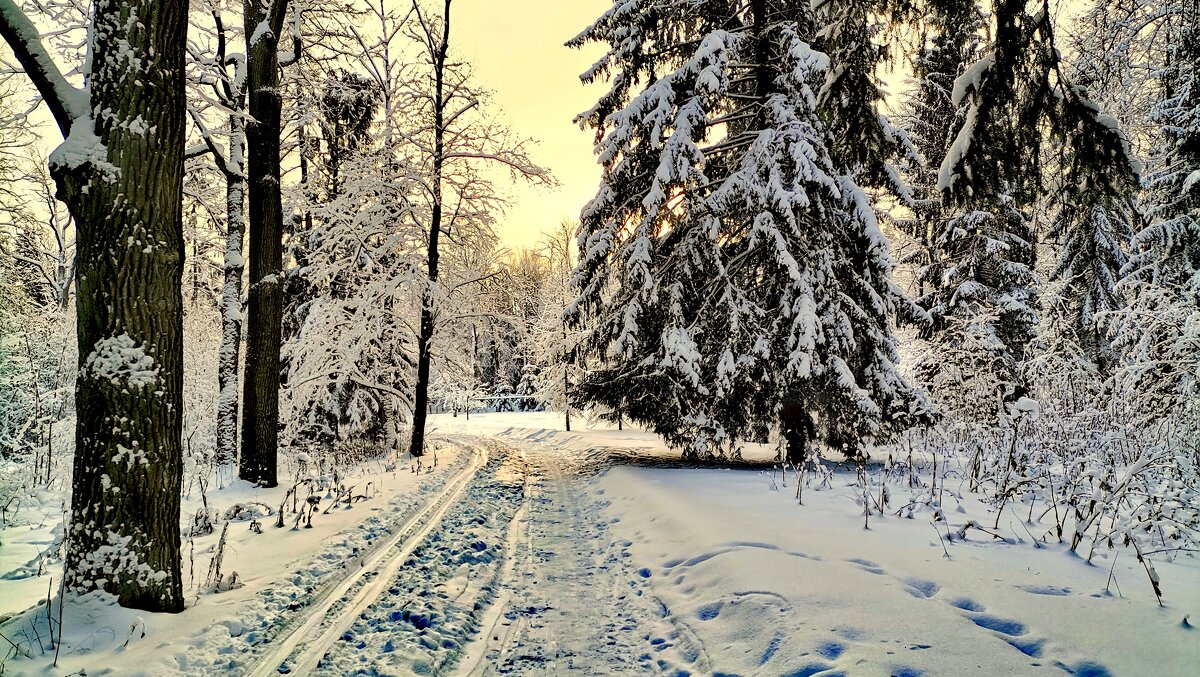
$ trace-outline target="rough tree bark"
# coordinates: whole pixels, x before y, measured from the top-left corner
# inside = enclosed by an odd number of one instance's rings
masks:
[[[280,358],[282,310],[282,242],[284,227],[280,183],[281,96],[279,90],[278,42],[287,8],[287,0],[243,0],[244,20],[248,44],[247,83],[250,119],[247,125],[248,172],[249,276],[245,371],[239,477],[266,487],[277,486],[277,456],[279,420]]]
[[[237,457],[238,439],[238,375],[242,322],[241,292],[244,269],[245,200],[244,157],[245,135],[245,120],[240,116],[240,105],[230,120],[230,145],[226,176],[227,228],[224,261],[224,276],[221,301],[222,332],[218,358],[217,449],[218,462],[231,463]]]
[[[184,605],[180,569],[180,517],[182,401],[182,187],[185,113],[184,54],[187,26],[187,2],[180,0],[118,0],[97,4],[93,21],[94,49],[86,92],[71,88],[42,47],[36,31],[11,0],[0,0],[0,31],[42,95],[67,140],[51,156],[51,173],[77,225],[77,299],[79,370],[76,386],[76,446],[65,578],[73,593],[100,589],[116,595],[120,605],[156,611],[180,612]]]
[[[201,137],[226,183],[226,233],[223,260],[223,285],[219,304],[222,322],[221,340],[218,350],[218,393],[216,417],[216,459],[221,465],[236,461],[238,448],[238,374],[242,325],[242,282],[245,266],[244,250],[245,222],[245,145],[246,60],[243,55],[228,55],[226,33],[220,14],[214,11],[213,16],[218,41],[216,60],[223,77],[210,84],[220,104],[229,110],[229,145],[228,154],[217,144],[199,114],[192,112],[193,119]]]

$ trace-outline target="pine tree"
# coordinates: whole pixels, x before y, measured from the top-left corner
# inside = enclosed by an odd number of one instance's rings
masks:
[[[815,23],[807,2],[677,3],[646,0],[618,3],[569,44],[608,43],[610,52],[582,77],[586,82],[607,77],[612,88],[579,120],[596,130],[604,173],[598,195],[585,207],[579,232],[581,258],[573,277],[580,294],[565,312],[572,324],[584,327],[583,358],[597,363],[580,386],[582,399],[627,413],[694,458],[731,454],[766,421],[775,425],[787,442],[789,460],[800,460],[817,432],[810,416],[819,411],[822,436],[839,447],[849,440],[881,439],[923,414],[924,400],[895,372],[895,347],[886,322],[903,300],[887,278],[892,266],[868,198],[830,155],[831,131],[818,113],[817,89],[831,70],[828,57],[808,47]],[[852,455],[862,452],[858,443],[843,448]]]
[[[1068,77],[1055,46],[1051,17],[1044,11],[1028,15],[1023,0],[1001,0],[994,5],[994,40],[989,49],[955,80],[950,103],[965,106],[962,122],[942,161],[937,186],[944,196],[947,211],[932,233],[933,259],[923,272],[923,283],[931,289],[920,300],[934,317],[932,340],[955,351],[971,345],[983,354],[963,354],[976,365],[967,369],[944,360],[930,366],[933,372],[948,367],[974,373],[986,364],[999,403],[1024,393],[1028,386],[1022,367],[1037,324],[1038,282],[1034,271],[1036,234],[1030,211],[1036,201],[1049,194],[1063,203],[1054,230],[1066,243],[1056,276],[1071,276],[1065,288],[1075,311],[1073,322],[1098,358],[1102,350],[1094,318],[1097,311],[1112,305],[1111,272],[1120,266],[1119,228],[1113,226],[1128,218],[1137,173],[1124,135]],[[1057,195],[1047,191],[1043,169],[1050,159],[1042,144],[1047,137],[1064,150],[1063,172]],[[1097,205],[1105,210],[1106,217],[1095,217]]]
[[[1193,437],[1200,424],[1200,189],[1200,28],[1200,3],[1195,0],[1164,1],[1156,10],[1160,33],[1169,36],[1157,44],[1164,47],[1157,73],[1156,98],[1150,119],[1158,125],[1157,140],[1151,152],[1147,197],[1149,223],[1133,239],[1133,253],[1125,268],[1120,287],[1131,302],[1123,312],[1116,314],[1112,327],[1115,343],[1126,360],[1116,378],[1119,391],[1130,396],[1135,406],[1147,420],[1173,420],[1180,424],[1178,432]]]

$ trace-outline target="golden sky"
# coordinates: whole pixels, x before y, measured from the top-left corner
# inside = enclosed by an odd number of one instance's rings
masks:
[[[532,154],[535,161],[551,170],[560,185],[556,189],[511,185],[511,206],[499,220],[499,233],[505,245],[513,249],[536,246],[544,231],[566,218],[576,222],[582,207],[596,192],[600,175],[592,150],[592,132],[581,131],[572,121],[576,114],[591,107],[602,92],[602,86],[584,87],[577,77],[604,53],[596,44],[582,50],[564,48],[563,43],[578,34],[612,4],[609,0],[518,0],[509,3],[492,0],[460,0],[453,5],[452,46],[459,56],[473,65],[478,84],[493,91],[493,106],[516,134],[538,141]]]

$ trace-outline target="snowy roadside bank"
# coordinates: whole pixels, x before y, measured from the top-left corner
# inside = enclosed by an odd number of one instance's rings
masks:
[[[741,471],[615,468],[593,483],[596,499],[609,501],[614,536],[628,538],[636,565],[644,568],[648,591],[699,639],[717,670],[737,674],[964,675],[968,674],[1193,675],[1200,662],[1200,633],[1183,621],[1200,619],[1200,567],[1194,558],[1158,564],[1167,594],[1165,609],[1159,607],[1135,558],[1126,554],[1089,565],[1060,546],[1033,547],[1030,543],[1003,543],[986,537],[948,544],[949,558],[928,518],[876,517],[865,532],[850,489],[839,487],[808,493],[802,507],[785,488],[772,492],[762,474]],[[961,503],[967,514],[981,514],[984,508],[968,498]]]
[[[1108,675],[1194,675],[1200,656],[1200,561],[1191,552],[1156,558],[1155,565],[1163,586],[1165,608],[1160,608],[1133,550],[1103,551],[1090,564],[1058,543],[1034,543],[1039,527],[1010,509],[1000,515],[998,539],[966,525],[993,523],[996,508],[953,486],[944,493],[943,521],[933,523],[930,512],[903,510],[911,497],[901,481],[887,484],[888,509],[874,512],[865,531],[862,502],[853,472],[838,472],[805,488],[803,507],[795,499],[795,478],[744,470],[635,467],[615,467],[590,480],[587,500],[605,506],[603,522],[612,541],[629,543],[625,551],[639,574],[632,582],[641,593],[655,597],[677,629],[651,639],[656,654],[680,654],[685,662],[664,661],[661,669],[767,675],[957,675],[978,673]],[[563,431],[561,417],[553,414],[486,414],[435,423],[445,429],[486,434],[579,455],[596,448],[634,450],[641,454],[670,455],[654,436],[634,430]],[[704,649],[680,651],[678,645],[698,643]],[[771,452],[753,448],[749,457]]]
[[[329,486],[313,494],[321,500],[304,511],[306,493],[289,497],[290,481],[268,490],[237,482],[223,489],[210,489],[205,498],[215,518],[213,532],[184,542],[184,571],[190,606],[181,615],[157,614],[121,609],[99,595],[82,604],[66,604],[62,621],[63,642],[53,674],[69,674],[83,669],[90,675],[239,674],[247,662],[325,590],[362,564],[388,537],[437,492],[452,474],[462,471],[472,455],[467,444],[441,443],[438,466],[417,475],[405,464],[389,470],[383,462],[368,462],[342,472],[339,481],[352,498],[333,507],[337,489]],[[16,615],[0,624],[0,630],[32,657],[11,660],[4,670],[7,675],[45,671],[54,661],[45,609],[45,591],[51,575],[57,581],[61,571],[61,563],[45,568],[42,577],[0,578],[0,600]],[[49,544],[49,520],[44,524],[14,526],[0,533],[6,551],[29,552],[35,544]],[[187,521],[204,505],[199,495],[186,498],[183,512]],[[235,581],[234,588],[212,593],[210,578]],[[280,504],[289,506],[284,528],[275,527]],[[51,624],[58,633],[58,598],[51,599]],[[219,568],[212,565],[224,532],[225,542]],[[289,512],[294,498],[300,514]],[[30,589],[40,589],[41,596],[28,596]],[[244,506],[235,516],[229,513],[235,506]],[[261,533],[250,525],[257,520]]]

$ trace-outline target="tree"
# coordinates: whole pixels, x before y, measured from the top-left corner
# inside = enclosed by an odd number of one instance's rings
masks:
[[[1178,424],[1178,433],[1193,439],[1200,423],[1200,325],[1200,28],[1200,4],[1192,0],[1162,3],[1154,9],[1159,35],[1167,38],[1154,44],[1161,50],[1150,120],[1158,126],[1157,140],[1151,148],[1147,189],[1148,223],[1132,238],[1132,253],[1119,288],[1129,299],[1128,307],[1113,315],[1111,327],[1116,345],[1125,359],[1116,376],[1119,391],[1127,394],[1145,421],[1169,420]]]
[[[319,117],[323,152],[315,154],[324,186],[319,197],[304,205],[313,226],[298,226],[296,268],[290,271],[293,335],[286,348],[287,385],[284,398],[290,409],[288,438],[306,443],[327,443],[354,435],[368,438],[393,437],[398,408],[409,404],[411,377],[411,319],[420,235],[404,217],[411,183],[395,161],[395,149],[376,142],[372,130],[381,94],[373,81],[341,71],[327,81]]]
[[[218,393],[216,432],[216,454],[218,463],[232,463],[238,456],[238,372],[242,332],[242,290],[245,267],[244,243],[246,227],[246,124],[245,111],[248,80],[245,55],[230,51],[231,36],[225,26],[219,6],[211,8],[216,51],[210,59],[194,53],[193,60],[211,65],[201,78],[201,84],[208,87],[219,106],[228,112],[228,150],[221,147],[199,113],[189,109],[204,143],[204,150],[211,154],[215,165],[225,181],[225,244],[223,256],[223,281],[220,304],[221,314],[221,340],[218,352]],[[188,152],[199,153],[200,148]]]
[[[1029,385],[1022,368],[1038,319],[1038,283],[1035,272],[1036,232],[1029,211],[1036,201],[1049,193],[1043,172],[1050,158],[1042,147],[1045,135],[1065,150],[1060,197],[1067,205],[1059,214],[1057,230],[1069,244],[1057,274],[1096,282],[1120,263],[1111,258],[1094,265],[1092,257],[1114,253],[1104,242],[1111,235],[1097,232],[1093,206],[1124,209],[1138,180],[1124,133],[1069,79],[1054,43],[1054,30],[1049,12],[1026,13],[1024,0],[1001,0],[994,5],[994,40],[984,54],[961,73],[954,84],[950,103],[964,107],[961,123],[941,162],[937,184],[946,208],[931,237],[934,257],[921,276],[929,290],[920,300],[933,317],[932,338],[938,346],[976,346],[985,353],[966,357],[992,374],[997,406],[1026,392]],[[1074,284],[1063,287],[1075,297],[1076,325],[1096,339],[1094,316],[1087,309],[1095,306],[1094,284]],[[932,364],[933,372],[950,364]]]
[[[179,504],[181,483],[182,367],[182,184],[185,107],[184,74],[188,6],[176,0],[127,0],[97,4],[91,23],[91,58],[85,66],[83,90],[70,85],[45,48],[34,25],[11,0],[0,0],[0,32],[43,98],[66,141],[50,156],[51,172],[78,228],[77,298],[79,374],[76,385],[76,446],[65,585],[78,592],[100,589],[116,595],[121,605],[158,611],[183,610],[180,558]]]
[[[239,477],[265,487],[276,487],[279,425],[280,360],[283,304],[282,279],[284,223],[280,185],[281,94],[279,87],[279,43],[289,0],[243,0],[244,28],[247,41],[246,89],[249,99],[246,135],[248,201],[249,261],[249,285],[247,293],[246,351]]]
[[[483,93],[472,86],[467,68],[449,60],[452,0],[444,0],[440,15],[434,15],[418,1],[414,2],[415,33],[427,71],[419,76],[413,95],[420,103],[421,127],[405,135],[405,140],[414,144],[422,156],[412,166],[420,169],[424,205],[414,210],[427,224],[426,284],[422,296],[417,345],[418,350],[410,453],[417,458],[425,453],[425,424],[428,412],[430,373],[439,294],[439,243],[443,232],[452,237],[470,237],[473,230],[490,230],[492,216],[488,211],[500,208],[501,201],[491,184],[481,177],[474,165],[481,162],[495,163],[508,170],[512,176],[535,182],[548,182],[549,172],[530,161],[523,143],[510,140],[504,129],[473,112],[483,103]]]
[[[985,19],[975,0],[941,0],[929,3],[929,12],[922,23],[918,34],[921,46],[913,63],[914,82],[904,101],[904,108],[900,121],[908,131],[919,160],[910,165],[906,177],[913,188],[912,219],[903,223],[903,230],[919,244],[913,260],[923,267],[933,261],[932,242],[933,234],[942,217],[941,195],[936,188],[938,168],[946,155],[962,122],[963,108],[954,103],[952,95],[954,82],[970,63],[978,58],[982,40],[979,32]],[[920,279],[927,285],[930,281],[919,275]]]
[[[906,302],[888,278],[892,265],[868,197],[830,153],[832,133],[819,114],[815,85],[841,66],[809,48],[814,22],[807,2],[755,2],[735,8],[720,2],[617,4],[569,44],[606,43],[610,51],[582,77],[586,83],[607,76],[612,88],[578,120],[596,129],[604,172],[599,192],[584,210],[578,238],[581,256],[573,277],[580,294],[566,309],[568,321],[584,330],[580,351],[597,364],[580,383],[580,399],[627,412],[692,457],[726,456],[769,423],[786,443],[788,461],[801,461],[818,432],[812,417],[819,412],[823,439],[851,455],[924,417],[925,399],[899,376],[888,320]]]
[[[1200,17],[1200,4],[1193,0],[1181,0],[1175,3],[1164,3],[1162,13],[1170,17],[1173,26],[1157,80],[1157,99],[1149,117],[1158,128],[1158,141],[1152,149],[1153,171],[1149,177],[1150,224],[1138,233],[1133,243],[1137,255],[1131,258],[1128,272],[1132,276],[1166,285],[1200,289],[1200,29],[1196,26]]]
[[[563,309],[573,300],[571,276],[575,258],[574,237],[577,225],[563,220],[543,238],[540,249],[548,265],[548,273],[539,294],[541,303],[536,325],[538,357],[542,377],[539,397],[546,405],[563,409],[565,429],[570,431],[573,382],[578,380],[579,374],[572,356],[578,339],[577,333],[569,328]],[[619,416],[619,410],[613,413]]]

